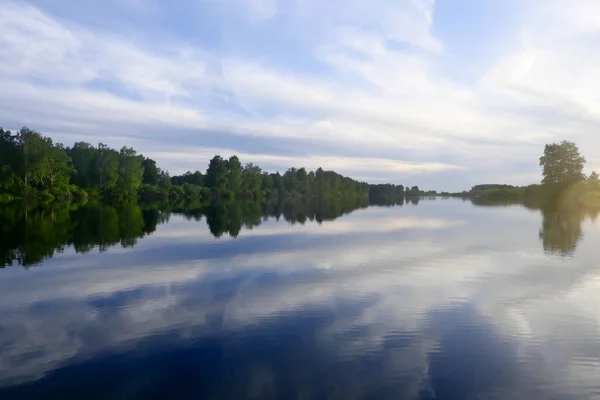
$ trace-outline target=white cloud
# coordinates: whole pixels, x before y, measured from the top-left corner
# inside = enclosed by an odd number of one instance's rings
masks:
[[[266,154],[246,153],[241,153],[232,149],[202,147],[191,152],[187,149],[181,148],[174,152],[158,151],[151,151],[144,154],[154,159],[168,161],[182,160],[188,162],[194,160],[194,165],[205,165],[216,154],[226,157],[236,154],[242,160],[252,160],[254,164],[265,166],[266,170],[274,172],[273,168],[279,169],[282,174],[285,170],[281,166],[301,165],[310,170],[315,170],[320,167],[326,170],[334,170],[354,175],[366,170],[376,173],[396,173],[402,176],[422,172],[433,172],[445,170],[459,170],[464,167],[441,163],[417,163],[401,162],[389,159],[375,158],[364,158],[305,156],[279,156]]]
[[[286,140],[305,139],[343,143],[346,148],[354,146],[366,154],[365,160],[356,160],[353,175],[375,177],[382,168],[393,172],[392,164],[407,169],[411,161],[380,156],[381,150],[415,151],[416,161],[426,153],[428,158],[419,172],[450,171],[460,182],[491,179],[522,183],[537,172],[536,160],[545,142],[569,137],[580,143],[590,161],[597,166],[595,126],[599,119],[600,105],[597,98],[600,60],[593,37],[600,28],[594,17],[599,9],[594,1],[580,0],[567,5],[560,0],[546,0],[535,7],[522,5],[521,46],[508,52],[502,49],[490,70],[468,82],[455,80],[444,68],[453,56],[435,32],[435,2],[431,0],[379,0],[375,2],[237,0],[213,5],[219,12],[204,18],[222,18],[217,37],[235,38],[260,32],[272,23],[285,24],[282,34],[297,39],[284,51],[265,57],[258,45],[241,54],[177,35],[152,44],[142,36],[124,35],[78,24],[76,19],[65,20],[22,2],[7,1],[0,4],[0,23],[4,26],[0,44],[0,58],[11,61],[0,66],[0,116],[16,126],[42,124],[50,133],[79,126],[82,139],[103,129],[124,131],[123,136],[137,136],[150,126],[164,130],[166,136],[186,135],[201,138],[202,132],[177,133],[182,129],[200,129]],[[307,61],[320,65],[318,71],[287,60],[299,47]],[[337,154],[331,168],[346,165],[345,154]],[[234,142],[222,145],[242,154],[246,150]],[[139,6],[156,8],[158,3],[132,2]],[[251,24],[235,24],[239,16],[247,17]],[[190,157],[187,169],[199,169]],[[447,189],[451,182],[443,181],[440,188]],[[516,162],[523,171],[510,168]],[[282,156],[273,151],[265,156]],[[399,48],[389,47],[392,40]]]

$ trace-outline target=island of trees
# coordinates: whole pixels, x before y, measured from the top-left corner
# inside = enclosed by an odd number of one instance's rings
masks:
[[[382,184],[372,185],[354,180],[332,171],[326,171],[320,168],[315,171],[308,171],[304,168],[290,168],[282,174],[278,172],[270,173],[251,163],[243,165],[237,156],[233,155],[227,159],[217,155],[212,158],[205,172],[196,171],[173,177],[158,167],[156,161],[139,154],[131,147],[123,147],[118,151],[101,143],[96,146],[83,142],[77,142],[71,147],[67,147],[26,127],[14,133],[0,128],[0,203],[18,199],[48,203],[59,201],[98,199],[110,202],[117,202],[133,199],[145,201],[188,201],[243,198],[256,200],[288,198],[295,196],[310,196],[327,197],[354,196],[381,202],[392,202],[404,196],[419,196],[436,192],[423,192],[416,185],[405,189],[404,185]]]

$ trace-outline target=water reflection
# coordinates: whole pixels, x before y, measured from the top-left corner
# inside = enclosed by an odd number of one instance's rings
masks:
[[[541,226],[539,230],[539,237],[543,248],[546,253],[565,257],[572,256],[575,252],[578,245],[583,239],[582,223],[587,219],[595,221],[600,210],[597,208],[563,208],[558,207],[551,207],[541,208],[540,211],[542,218]],[[526,207],[534,210],[539,209],[529,204],[525,204],[520,200],[494,200],[473,198],[471,201],[475,206],[490,207]]]
[[[15,262],[20,265],[31,266],[51,257],[56,253],[62,253],[66,246],[72,246],[76,252],[87,252],[97,247],[100,252],[119,244],[123,247],[134,247],[138,239],[155,231],[157,224],[168,221],[168,216],[155,209],[142,210],[136,203],[116,205],[94,204],[46,209],[26,209],[22,207],[0,207],[0,225],[2,230],[0,239],[0,267],[11,265]]]
[[[16,263],[27,267],[37,264],[70,246],[78,253],[85,253],[97,248],[101,253],[111,247],[119,245],[124,248],[135,246],[138,239],[154,232],[158,225],[168,222],[171,214],[181,214],[190,220],[201,221],[205,218],[210,233],[217,238],[227,235],[234,238],[238,237],[243,229],[251,230],[270,218],[283,219],[292,225],[298,223],[332,221],[355,210],[365,208],[370,205],[362,199],[336,199],[325,201],[313,198],[275,203],[264,203],[244,201],[201,203],[193,204],[141,206],[135,203],[130,203],[113,206],[99,203],[48,209],[26,209],[19,207],[3,207],[0,211],[0,268]],[[539,210],[542,220],[538,235],[543,248],[547,253],[566,257],[573,255],[583,238],[581,223],[587,219],[596,220],[599,209],[574,209],[546,208]],[[477,207],[524,207],[535,210],[536,208],[516,200],[487,200],[474,198],[469,201]],[[419,197],[393,200],[370,204],[392,207],[408,204],[419,205]]]
[[[544,250],[550,253],[565,256],[572,255],[583,237],[582,227],[581,226],[586,214],[580,210],[562,211],[550,209],[551,210],[542,210],[543,219],[539,234]]]
[[[538,238],[540,211],[520,207],[473,207],[470,202],[450,201],[420,201],[417,207],[370,207],[319,225],[317,219],[325,210],[295,211],[279,204],[244,217],[243,206],[227,205],[227,214],[216,204],[190,208],[182,215],[166,209],[169,220],[132,248],[80,256],[65,254],[43,262],[53,268],[7,269],[0,273],[0,398],[283,398],[589,398],[599,391],[597,373],[600,362],[598,303],[600,272],[595,264],[598,233],[584,218],[580,231],[587,236],[568,259],[546,256]],[[287,214],[293,224],[277,219]]]
[[[114,206],[99,203],[48,209],[28,209],[21,207],[0,207],[0,267],[10,266],[14,263],[27,267],[37,264],[70,246],[78,253],[85,253],[97,248],[101,252],[118,245],[124,248],[136,246],[137,240],[155,231],[159,224],[167,223],[172,213],[183,214],[187,218],[199,221],[205,218],[211,234],[217,238],[227,234],[232,237],[238,237],[242,229],[251,229],[258,226],[266,219],[273,216],[278,220],[282,217],[291,224],[313,221],[320,223],[333,220],[354,210],[367,207],[369,203],[360,198],[333,199],[326,201],[314,198],[276,203],[263,203],[248,201],[219,202],[191,204],[142,206],[135,203],[127,203]]]

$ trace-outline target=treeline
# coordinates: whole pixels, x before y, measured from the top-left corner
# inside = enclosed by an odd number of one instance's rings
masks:
[[[286,195],[312,195],[321,197],[334,196],[362,196],[368,198],[370,185],[364,182],[359,182],[332,171],[326,171],[320,168],[315,171],[308,171],[304,168],[289,168],[284,174],[267,172],[252,163],[247,163],[243,167],[238,157],[234,155],[227,159],[217,155],[210,160],[205,174],[199,171],[193,172],[189,171],[182,175],[172,177],[173,190],[177,191],[179,195],[187,196],[190,192],[215,193],[222,197],[236,197],[260,199],[267,197],[278,197]],[[160,196],[160,193],[144,193],[144,197]]]
[[[124,147],[117,151],[101,143],[95,146],[85,142],[77,142],[70,148],[27,128],[14,132],[0,128],[0,203],[19,198],[47,202],[96,198],[118,202],[138,198],[144,201],[189,201],[242,198],[260,200],[271,198],[279,199],[297,196],[333,197],[340,196],[352,196],[376,200],[433,194],[437,192],[423,192],[416,186],[405,190],[403,185],[372,185],[320,168],[315,171],[308,171],[304,168],[290,168],[282,174],[278,172],[270,173],[251,163],[243,165],[237,156],[232,156],[227,159],[217,155],[211,159],[206,172],[195,171],[171,177],[168,172],[160,169],[155,161],[140,154],[130,147]]]
[[[91,195],[121,200],[136,197],[139,189],[146,178],[148,160],[137,154],[133,148],[123,147],[119,152],[103,144],[96,147],[84,142],[78,142],[69,148],[25,127],[16,133],[0,129],[0,197],[4,200],[20,197],[28,200],[35,199],[47,202],[51,202],[55,200],[84,199]],[[163,174],[162,179],[170,182],[168,175]]]
[[[539,164],[542,169],[542,180],[540,184],[533,184],[525,186],[516,186],[501,184],[485,184],[473,186],[470,191],[465,191],[457,193],[450,193],[442,192],[441,196],[450,196],[486,200],[521,200],[528,206],[539,208],[557,206],[571,208],[579,207],[594,208],[600,208],[600,176],[594,171],[588,176],[582,172],[587,160],[580,153],[576,144],[565,140],[558,143],[545,144],[543,155],[539,158]]]
[[[395,199],[400,199],[404,197],[431,196],[436,196],[438,192],[434,190],[430,191],[426,191],[420,190],[418,186],[413,186],[409,188],[408,186],[388,184],[373,184],[369,186],[370,192],[370,200],[377,203],[384,202]]]

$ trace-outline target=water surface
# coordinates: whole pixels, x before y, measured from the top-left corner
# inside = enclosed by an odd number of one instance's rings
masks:
[[[408,202],[404,205],[367,207],[359,202],[264,205],[243,202],[167,211],[130,205],[115,207],[97,205],[63,210],[0,211],[0,321],[0,399],[51,398],[81,398],[347,399],[592,398],[600,396],[600,246],[600,231],[593,215],[534,210],[519,205],[486,207],[466,201],[437,199]]]

